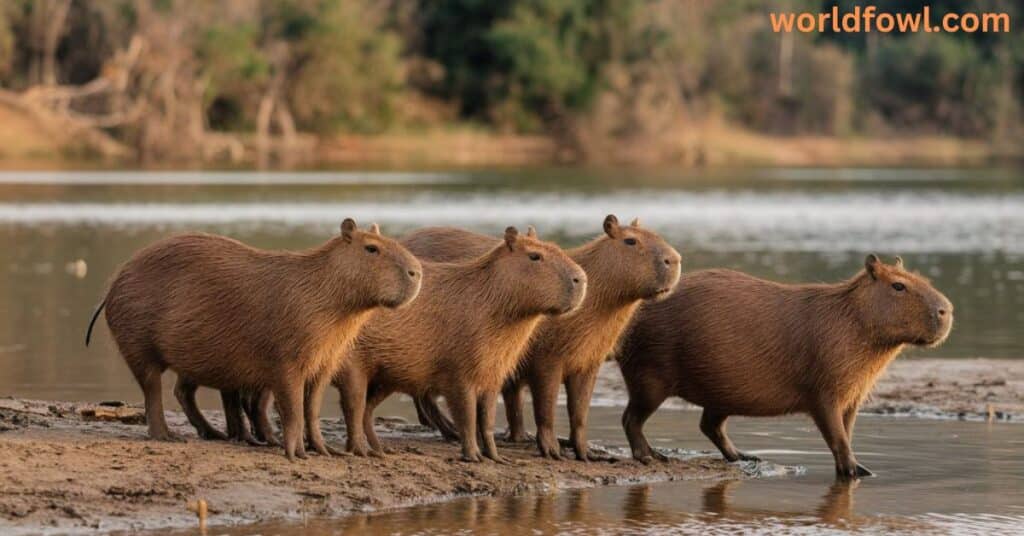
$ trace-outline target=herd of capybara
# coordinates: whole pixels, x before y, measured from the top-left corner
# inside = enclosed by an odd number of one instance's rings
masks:
[[[142,389],[149,435],[156,440],[174,440],[163,415],[161,375],[168,368],[178,374],[174,395],[202,439],[234,439],[256,445],[283,445],[287,458],[305,458],[307,446],[322,454],[386,455],[387,450],[375,433],[373,410],[395,391],[412,396],[421,422],[461,445],[461,460],[507,462],[495,445],[494,426],[498,395],[504,396],[509,441],[529,441],[523,422],[523,390],[531,391],[539,455],[554,459],[563,457],[553,426],[559,385],[565,385],[571,446],[578,461],[592,461],[585,432],[590,401],[601,364],[616,359],[630,396],[621,421],[634,458],[644,463],[668,460],[649,445],[642,425],[668,397],[677,396],[704,409],[699,427],[728,461],[757,459],[735,448],[725,431],[727,417],[806,413],[813,419],[834,457],[837,475],[845,479],[872,475],[852,454],[851,439],[858,408],[887,366],[906,345],[933,346],[944,342],[952,327],[953,305],[921,275],[906,270],[900,258],[890,265],[869,254],[862,269],[848,280],[831,284],[782,284],[723,268],[681,273],[681,255],[656,233],[634,221],[626,226],[609,214],[598,237],[571,250],[540,240],[532,227],[523,235],[510,226],[500,238],[454,228],[423,228],[397,240],[384,237],[376,225],[362,229],[346,218],[338,234],[319,247],[301,251],[265,251],[213,234],[187,234],[164,239],[139,251],[121,267],[88,325],[86,344],[102,310],[116,345]],[[344,452],[326,445],[319,427],[320,405],[328,383],[338,388],[348,436]],[[204,418],[194,398],[200,385],[220,390],[228,429],[220,432]],[[273,407],[281,420],[280,440],[267,414]],[[448,415],[438,406],[438,397],[446,400]]]

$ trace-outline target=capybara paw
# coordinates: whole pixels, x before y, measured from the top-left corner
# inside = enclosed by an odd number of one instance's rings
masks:
[[[858,463],[856,466],[856,477],[868,477],[875,476],[873,472],[864,466]]]
[[[478,453],[474,454],[469,454],[463,453],[460,457],[460,461],[471,463],[479,463],[483,461],[483,457]]]
[[[347,452],[355,456],[361,457],[365,457],[370,455],[371,451],[368,446],[364,445],[352,445],[347,448]]]
[[[498,464],[503,465],[514,465],[513,460],[500,455],[496,454],[492,456],[488,456],[486,457]]]
[[[237,440],[251,446],[255,446],[260,447],[267,446],[267,442],[261,441],[251,434],[244,434],[239,438]]]
[[[845,480],[854,480],[859,478],[862,476],[867,476],[860,473],[859,467],[856,463],[854,466],[846,467],[836,466],[836,472],[837,478]]]
[[[659,452],[657,450],[651,449],[649,453],[654,459],[660,462],[669,462],[670,458],[666,455]]]
[[[540,447],[540,457],[546,458],[557,461],[561,461],[563,459],[559,448],[550,448]]]
[[[197,431],[198,436],[202,439],[207,440],[211,440],[226,441],[229,439],[228,435],[218,430],[210,428],[210,429],[203,430]]]
[[[176,433],[165,431],[160,433],[151,434],[151,438],[158,441],[171,442],[176,442],[180,443],[186,441],[184,437]]]
[[[351,453],[341,449],[338,449],[329,445],[325,445],[327,450],[331,455],[336,456],[352,456]]]
[[[763,461],[758,456],[750,454],[741,451],[737,451],[737,460],[742,461],[747,461],[758,462]]]

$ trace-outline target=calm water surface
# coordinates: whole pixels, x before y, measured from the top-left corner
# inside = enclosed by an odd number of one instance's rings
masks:
[[[122,399],[140,402],[141,394],[101,325],[92,348],[83,347],[85,324],[115,268],[145,243],[185,230],[216,231],[265,248],[302,248],[322,242],[350,215],[363,225],[375,220],[391,235],[423,225],[456,225],[494,233],[508,225],[537,225],[540,235],[570,246],[598,234],[603,216],[613,212],[626,221],[636,216],[671,241],[684,254],[684,269],[725,266],[784,281],[834,281],[854,274],[867,252],[903,256],[908,266],[930,277],[957,305],[957,324],[946,346],[913,352],[915,356],[1024,358],[1024,171],[997,169],[957,170],[736,170],[702,174],[645,171],[545,170],[496,172],[192,173],[0,173],[0,395],[76,400]],[[808,420],[797,418],[738,421],[732,425],[735,441],[777,463],[800,467],[800,474],[734,483],[681,483],[580,491],[551,496],[466,500],[333,522],[315,522],[309,528],[325,533],[368,529],[399,533],[447,533],[460,529],[512,534],[534,524],[545,532],[727,532],[765,527],[792,532],[825,530],[875,532],[930,530],[986,533],[1021,529],[1024,480],[1024,426],[864,417],[858,424],[856,444],[862,460],[880,474],[854,487],[832,484],[830,456]],[[691,411],[661,411],[649,427],[650,438],[664,448],[707,449]],[[615,407],[594,409],[590,436],[615,447],[624,444]],[[409,403],[394,397],[382,412],[409,415]],[[204,391],[201,403],[215,408],[213,394]],[[264,532],[299,531],[295,526],[278,526]],[[333,399],[324,413],[338,415]],[[177,407],[167,387],[168,406]]]

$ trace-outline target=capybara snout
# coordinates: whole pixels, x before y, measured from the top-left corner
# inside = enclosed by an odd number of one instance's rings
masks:
[[[342,224],[342,236],[352,247],[352,252],[339,252],[340,255],[355,255],[360,262],[351,263],[349,259],[339,259],[338,265],[340,270],[354,269],[364,274],[365,288],[362,293],[371,304],[395,309],[410,302],[418,295],[422,282],[422,266],[418,259],[402,246],[395,241],[382,235],[378,226],[374,223],[367,231],[361,231],[356,228],[353,220],[347,218]],[[347,278],[350,274],[338,274]]]
[[[953,306],[946,296],[932,286],[929,280],[918,274],[905,269],[901,258],[897,257],[893,264],[883,264],[876,255],[869,255],[865,261],[865,269],[870,278],[870,283],[861,291],[863,295],[862,310],[866,320],[877,333],[893,342],[932,347],[939,345],[947,338],[952,328],[953,318]]]

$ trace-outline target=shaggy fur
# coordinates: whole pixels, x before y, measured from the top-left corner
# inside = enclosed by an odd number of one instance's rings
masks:
[[[422,268],[418,260],[396,242],[380,235],[375,225],[370,232],[359,231],[352,220],[344,220],[341,234],[317,248],[299,252],[259,250],[228,238],[204,234],[188,234],[162,240],[138,252],[120,270],[100,307],[106,307],[106,321],[121,353],[144,391],[149,434],[153,439],[173,439],[163,418],[160,376],[169,367],[182,378],[175,390],[191,421],[203,435],[212,429],[195,406],[194,391],[198,384],[232,392],[242,389],[270,389],[277,399],[284,428],[285,453],[289,458],[305,456],[302,434],[304,419],[308,421],[319,451],[319,405],[303,405],[303,389],[308,385],[315,397],[339,365],[343,352],[374,309],[400,307],[415,298],[420,289]]]
[[[493,244],[481,256],[463,263],[424,263],[424,281],[420,296],[409,308],[379,313],[361,330],[349,357],[333,380],[341,392],[342,408],[348,428],[347,450],[359,455],[383,452],[373,428],[373,409],[391,393],[398,391],[417,397],[438,395],[447,398],[462,441],[462,459],[479,462],[483,456],[502,462],[492,436],[496,398],[506,377],[512,372],[540,319],[545,315],[561,315],[576,310],[585,297],[586,276],[582,269],[555,245],[537,240],[532,230],[525,238],[509,227],[503,243]],[[482,454],[477,441],[478,432],[483,444]]]
[[[644,423],[668,396],[677,396],[704,408],[700,428],[729,461],[754,458],[737,450],[726,434],[725,422],[730,415],[762,416],[807,413],[813,418],[835,458],[837,474],[846,478],[871,474],[855,458],[849,445],[858,408],[886,367],[906,345],[937,345],[945,340],[952,327],[952,303],[924,278],[903,269],[902,261],[886,266],[873,255],[867,258],[864,271],[842,283],[794,285],[775,283],[730,270],[707,270],[684,275],[676,291],[663,301],[643,305],[623,339],[618,360],[631,398],[621,420],[635,458],[644,462],[665,457],[652,450],[641,430]]]
[[[587,295],[578,312],[567,316],[546,318],[539,326],[515,373],[505,382],[503,393],[509,428],[509,440],[527,441],[523,423],[521,391],[528,386],[532,395],[538,447],[542,456],[561,459],[560,449],[554,430],[554,416],[559,385],[565,384],[571,432],[570,439],[578,460],[590,460],[586,437],[586,425],[590,401],[599,368],[612,351],[641,300],[662,298],[675,287],[680,275],[680,255],[655,233],[639,227],[639,221],[622,228],[614,215],[608,215],[603,223],[604,234],[581,246],[567,251],[568,255],[583,268],[589,278]],[[494,246],[498,239],[465,231],[445,229],[428,229],[414,233],[403,240],[403,244],[423,260],[452,261]],[[436,426],[447,436],[452,436],[453,428],[432,398],[417,398],[418,410],[425,421]]]

